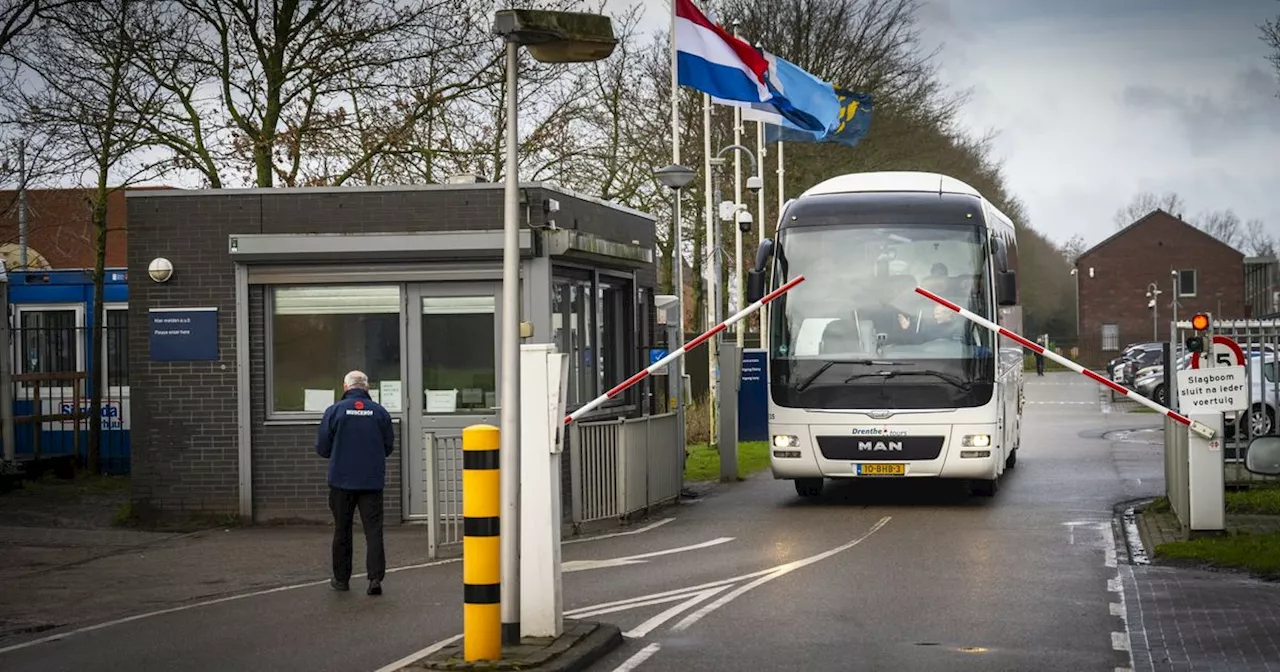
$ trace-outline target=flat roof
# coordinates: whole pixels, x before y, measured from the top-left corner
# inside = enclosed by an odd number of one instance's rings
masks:
[[[420,184],[300,187],[265,187],[208,189],[162,189],[142,191],[126,191],[126,199],[195,197],[217,195],[287,195],[296,194],[349,193],[439,191],[472,191],[505,189],[505,183],[478,182],[455,184]],[[529,182],[519,184],[521,189],[541,189],[599,205],[613,210],[656,222],[656,216],[624,205],[574,191],[551,182]]]

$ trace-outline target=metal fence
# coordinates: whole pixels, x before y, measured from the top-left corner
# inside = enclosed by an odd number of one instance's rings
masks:
[[[12,378],[7,382],[12,388],[15,455],[18,462],[27,464],[29,471],[39,472],[58,462],[71,463],[80,468],[89,467],[89,433],[93,422],[100,422],[99,471],[122,474],[130,471],[128,362],[127,355],[127,324],[124,311],[116,312],[103,328],[103,355],[95,367],[92,361],[92,329],[76,325],[73,311],[23,311],[10,333],[12,348]],[[91,407],[90,386],[96,377],[103,380],[101,405],[96,409]]]
[[[657,504],[676,499],[682,489],[685,452],[680,412],[672,412],[638,418],[576,423],[570,426],[571,494],[572,521],[575,525],[610,518],[623,518]]]

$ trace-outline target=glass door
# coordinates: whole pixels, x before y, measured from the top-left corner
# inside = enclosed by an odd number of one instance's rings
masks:
[[[440,283],[409,285],[407,293],[407,389],[409,428],[405,443],[411,447],[406,485],[409,494],[408,517],[435,520],[444,526],[432,526],[444,534],[439,543],[461,540],[461,433],[465,427],[476,424],[498,425],[498,332],[501,322],[498,283]]]

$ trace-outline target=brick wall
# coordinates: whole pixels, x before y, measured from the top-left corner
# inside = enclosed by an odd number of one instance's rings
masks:
[[[1240,318],[1245,315],[1243,255],[1199,230],[1165,213],[1158,211],[1082,255],[1076,263],[1079,280],[1082,364],[1099,367],[1118,355],[1120,350],[1102,351],[1103,324],[1117,324],[1119,333],[1118,346],[1121,350],[1128,343],[1150,341],[1153,336],[1153,317],[1146,296],[1149,284],[1154,282],[1163,293],[1158,296],[1158,336],[1167,338],[1173,288],[1171,270],[1196,270],[1197,280],[1196,297],[1178,297],[1180,320],[1202,310],[1227,319]]]
[[[258,210],[255,200],[224,197],[193,200],[176,198],[130,199],[130,242],[127,260],[129,272],[129,348],[131,387],[131,435],[133,499],[136,513],[143,516],[194,514],[231,515],[238,511],[237,393],[236,374],[234,268],[225,255],[229,233],[259,230]],[[218,307],[219,361],[208,362],[150,362],[148,308]],[[165,284],[154,283],[146,274],[150,260],[161,255],[174,263],[174,276]]]
[[[134,496],[139,505],[169,513],[195,512],[226,515],[238,512],[238,448],[237,441],[234,304],[234,266],[226,252],[228,236],[234,233],[315,233],[493,229],[501,226],[502,189],[482,188],[402,191],[281,191],[265,193],[208,192],[151,198],[129,198],[130,355],[135,379],[133,410]],[[326,461],[314,454],[315,424],[266,424],[266,402],[251,403],[254,522],[281,520],[328,520]],[[221,362],[181,364],[149,362],[147,307],[219,306]],[[531,188],[529,215],[536,226],[545,220],[540,203],[548,196],[561,202],[561,211],[554,214],[558,227],[575,228],[614,240],[653,247],[655,232],[651,221],[585,200]],[[258,400],[265,389],[266,361],[264,288],[250,286],[250,393]],[[388,461],[386,501],[388,522],[401,520],[402,447],[398,437],[396,451]],[[171,259],[176,273],[169,282],[159,286],[146,276],[147,263],[157,255]],[[641,274],[641,286],[653,286],[657,274],[651,269]]]

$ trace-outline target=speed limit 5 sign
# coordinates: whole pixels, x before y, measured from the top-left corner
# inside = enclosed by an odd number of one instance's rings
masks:
[[[1211,347],[1211,354],[1214,366],[1245,366],[1245,357],[1242,349],[1232,338],[1215,334]],[[1202,368],[1201,353],[1194,352],[1189,366],[1193,369]]]

